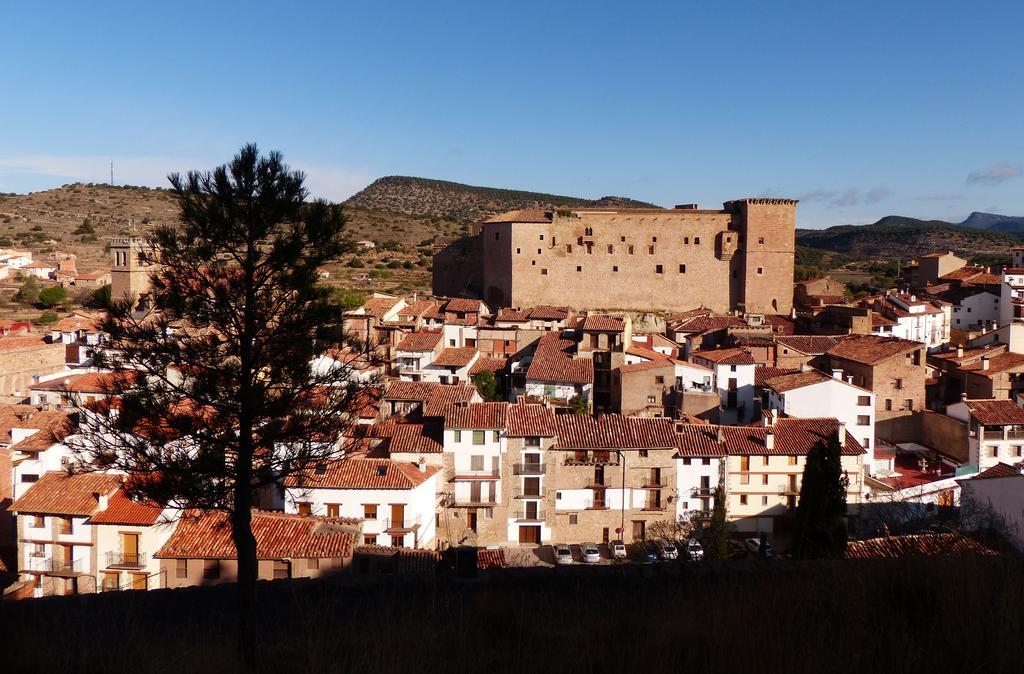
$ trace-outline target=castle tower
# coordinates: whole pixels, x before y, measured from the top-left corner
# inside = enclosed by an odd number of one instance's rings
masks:
[[[113,260],[111,271],[111,300],[116,301],[130,299],[137,301],[145,296],[149,289],[149,275],[152,265],[144,264],[139,261],[139,254],[142,249],[142,243],[140,239],[130,237],[115,237],[111,242],[110,248]]]
[[[725,206],[739,217],[734,221],[742,236],[738,253],[734,261],[733,294],[735,308],[748,313],[775,314],[789,314],[792,308],[795,253],[796,200],[772,198],[751,198],[727,202]]]

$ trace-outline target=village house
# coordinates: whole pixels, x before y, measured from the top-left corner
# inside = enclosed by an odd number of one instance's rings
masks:
[[[66,412],[55,410],[43,410],[27,405],[2,405],[0,409],[0,446],[9,451],[12,486],[12,492],[1,496],[6,499],[18,499],[47,472],[67,470],[72,461],[72,452],[64,441],[77,430],[73,417]]]
[[[677,481],[676,518],[681,521],[687,521],[695,517],[705,521],[710,518],[714,503],[715,490],[720,487],[724,496],[726,463],[725,447],[719,442],[703,443],[689,442],[687,432],[676,433],[677,442],[676,469]],[[687,428],[681,425],[676,428]]]
[[[724,316],[714,315],[709,312],[695,315],[684,315],[676,320],[671,317],[667,320],[666,337],[682,346],[684,357],[697,350],[706,350],[726,345],[729,341],[728,328],[733,327],[741,327],[746,325],[742,319],[732,315]]]
[[[875,303],[875,311],[895,322],[896,326],[880,326],[884,334],[926,344],[929,350],[933,350],[950,341],[951,304],[937,300],[923,300],[914,295],[896,294],[889,294],[882,300]]]
[[[1007,541],[1019,551],[1024,552],[1024,477],[1021,473],[1021,466],[999,463],[971,478],[959,480],[961,488],[961,523],[966,531],[996,530],[1005,537]]]
[[[847,502],[852,515],[862,500],[864,465],[864,450],[842,423],[833,418],[810,419],[778,418],[765,416],[763,427],[736,427],[702,424],[681,424],[678,430],[680,455],[685,456],[691,452],[710,453],[715,445],[726,456],[727,466],[725,473],[728,517],[738,531],[747,534],[787,535],[791,531],[808,453],[819,443],[828,442],[834,437],[840,442],[842,470],[849,479]]]
[[[551,332],[545,334],[531,347],[510,360],[511,397],[525,396],[528,402],[547,402],[558,407],[568,407],[573,399],[577,397],[587,405],[591,403],[594,380],[594,360],[577,355],[577,342],[561,333]]]
[[[910,262],[906,267],[906,273],[911,288],[922,288],[935,283],[942,277],[955,271],[967,265],[967,261],[955,255],[951,250],[947,252],[936,252],[925,254]]]
[[[423,548],[434,546],[439,467],[394,460],[386,455],[370,452],[321,462],[289,475],[285,480],[285,512],[298,514],[362,520],[363,541],[367,544],[383,543],[395,547]]]
[[[411,332],[394,348],[394,373],[401,379],[405,381],[440,381],[438,372],[428,373],[428,368],[441,351],[443,347],[443,334],[438,331],[425,331]]]
[[[65,371],[66,349],[62,343],[51,343],[43,334],[14,334],[0,338],[0,395],[12,395],[26,398],[29,394],[29,387],[39,377]]]
[[[632,320],[627,316],[596,314],[589,314],[577,322],[576,332],[579,336],[578,355],[582,358],[590,358],[593,362],[593,406],[595,410],[606,410],[611,408],[612,380],[612,370],[625,362],[627,349],[632,348]],[[651,352],[650,357],[657,358],[661,355]]]
[[[1019,393],[1024,392],[1024,354],[1007,351],[993,356],[984,355],[972,363],[961,365],[958,370],[964,381],[964,392],[971,399],[1014,399]]]
[[[823,364],[825,353],[845,339],[845,335],[832,336],[826,335],[790,335],[776,337],[775,356],[773,366],[778,368],[797,369],[806,366],[816,367]]]
[[[28,276],[32,276],[42,280],[48,280],[52,278],[57,270],[57,263],[40,261],[29,262],[20,268],[23,275]]]
[[[820,278],[801,281],[795,284],[794,297],[794,305],[806,309],[820,308],[827,305],[840,304],[845,301],[848,291],[846,284],[830,277],[826,276]]]
[[[933,398],[928,401],[940,409],[944,405],[959,401],[966,390],[966,369],[978,365],[983,357],[988,358],[990,363],[992,358],[1007,351],[1007,344],[996,343],[972,348],[960,346],[947,351],[928,354],[928,364],[934,368],[937,380]]]
[[[870,390],[875,394],[877,412],[904,412],[925,409],[926,348],[923,343],[896,338],[871,335],[851,335],[828,350],[824,356],[826,371],[841,371],[844,379],[857,386]]]
[[[760,414],[759,401],[754,387],[756,362],[747,349],[737,347],[695,351],[691,355],[691,360],[695,363],[713,370],[720,400],[718,423],[738,425],[749,423]]]
[[[130,497],[123,486],[107,498],[103,508],[89,519],[88,525],[95,529],[97,586],[100,591],[157,589],[168,586],[159,560],[153,556],[166,542],[174,530],[178,511],[172,508],[164,508],[154,503]]]
[[[1013,401],[1008,399],[972,399],[966,398],[947,407],[947,415],[968,424],[969,464],[976,467],[977,471],[984,471],[1001,463],[1017,465],[1024,461],[1024,410]]]
[[[361,521],[355,519],[308,516],[287,513],[253,510],[251,524],[256,542],[259,580],[325,577],[347,571],[351,564],[354,545],[361,544]],[[237,551],[232,538],[228,514],[220,511],[187,511],[181,515],[173,533],[156,554],[167,587],[204,586],[237,581]]]
[[[11,270],[19,270],[32,263],[34,254],[30,251],[0,248],[0,262],[6,267]]]
[[[458,403],[482,402],[482,398],[473,385],[450,385],[428,382],[389,381],[381,398],[381,416],[387,418],[396,415],[400,415],[411,420],[440,415],[447,404]]]
[[[78,274],[75,278],[74,284],[77,286],[92,288],[97,288],[111,284],[112,278],[110,269],[98,269],[86,274]]]

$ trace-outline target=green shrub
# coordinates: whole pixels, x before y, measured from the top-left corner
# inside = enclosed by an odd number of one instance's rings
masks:
[[[62,304],[68,299],[66,290],[60,286],[51,286],[40,291],[38,295],[38,302],[44,306],[51,307]]]
[[[39,317],[38,322],[44,325],[50,325],[55,323],[59,320],[59,316],[53,312],[45,312]]]
[[[353,268],[365,268],[365,263],[361,259],[357,258],[352,258],[347,264],[348,267]]]

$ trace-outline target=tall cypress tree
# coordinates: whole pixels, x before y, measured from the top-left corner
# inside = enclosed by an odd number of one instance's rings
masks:
[[[717,486],[713,493],[714,503],[710,521],[703,540],[706,554],[711,558],[719,560],[726,559],[729,554],[729,527],[725,494],[721,486]]]
[[[800,558],[837,557],[842,556],[847,543],[846,498],[849,481],[841,465],[842,448],[837,434],[826,440],[819,441],[809,452],[805,466],[796,514],[796,524],[793,542],[793,555]]]

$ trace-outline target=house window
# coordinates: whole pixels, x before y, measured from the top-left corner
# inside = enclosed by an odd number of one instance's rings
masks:
[[[543,241],[544,239],[544,235],[542,234],[539,235],[539,240]]]
[[[581,272],[582,270],[582,266],[578,265],[577,264],[576,270],[577,272]]]
[[[377,541],[377,535],[364,535],[364,545],[376,545]]]
[[[275,560],[273,563],[273,579],[286,579],[290,577],[289,569],[289,565],[287,561],[279,560]]]
[[[736,372],[737,370],[737,366],[735,365],[731,365],[730,367],[730,371],[732,372]]]
[[[638,451],[638,455],[639,457],[644,458],[648,457],[648,450],[646,449],[642,449]]]
[[[620,236],[620,242],[624,242],[626,241],[626,237],[624,236]]]
[[[767,485],[769,476],[767,474],[763,474],[762,477],[762,485]]]
[[[320,567],[320,560],[317,558],[311,558],[307,560],[307,569],[311,571],[318,570]]]
[[[654,396],[647,396],[647,402],[650,404],[652,404],[656,402],[656,397]]]
[[[885,399],[884,404],[884,408],[887,412],[892,410],[892,400],[890,399]]]
[[[656,376],[655,379],[655,383],[659,385],[663,385],[664,383],[664,376]]]
[[[684,244],[689,244],[689,237],[684,237]]]
[[[793,455],[789,455],[791,456],[788,456],[788,464],[791,465],[797,465],[798,459],[797,461],[797,456]]]
[[[908,410],[913,410],[913,400],[911,399],[906,399],[905,402],[905,409]]]
[[[690,457],[684,457],[682,460],[683,464],[688,466],[692,463]]]
[[[894,385],[895,389],[900,390],[904,389],[903,388],[903,381],[901,378],[897,378],[896,380],[895,378]]]
[[[858,406],[870,406],[871,402],[870,396],[865,395],[858,397]]]
[[[998,455],[998,446],[991,446],[989,449],[989,456],[993,458],[997,457]]]
[[[592,228],[588,228],[590,227],[586,228],[585,229],[585,235],[587,236],[591,236],[593,235],[593,231]]]
[[[326,504],[326,511],[328,517],[340,517],[340,504]]]
[[[377,511],[378,507],[377,504],[363,504],[364,512],[363,518],[369,520],[377,520]]]
[[[866,426],[870,425],[870,415],[857,415],[857,425],[862,426]]]
[[[743,505],[747,505],[747,501],[748,499],[747,495],[740,495],[740,504]]]
[[[661,264],[657,265],[656,266],[656,270],[655,270],[657,274],[662,274],[663,272],[663,265],[659,265]]]
[[[762,498],[762,503],[763,507],[768,505],[769,498],[767,495],[763,495]]]
[[[680,273],[686,273],[686,265],[681,263],[678,267],[679,274]]]
[[[188,577],[188,559],[177,559],[175,565],[175,577],[178,579],[184,579]]]
[[[763,275],[763,267],[757,267],[756,273],[758,274],[756,275]]]
[[[484,455],[471,455],[471,471],[482,471],[484,468]]]
[[[633,245],[629,245],[628,248],[628,254],[632,255],[633,253],[634,255],[634,249]]]
[[[220,560],[210,560],[208,559],[204,561],[203,579],[218,579],[220,576]]]
[[[404,543],[405,535],[392,535],[391,538],[391,546],[398,548],[404,547]]]
[[[709,466],[711,462],[710,458],[702,458],[702,465],[707,466]]]
[[[461,430],[454,430],[453,433],[453,440],[456,444],[461,442]]]
[[[540,255],[542,254],[542,249],[537,249],[537,254]]]
[[[568,253],[572,253],[572,245],[570,244],[566,244],[566,252]]]
[[[311,515],[311,503],[307,502],[299,502],[295,505],[297,505],[298,514],[300,515],[307,516]]]
[[[694,239],[694,243],[695,245],[699,245],[700,243],[700,239],[699,237],[695,237]]]
[[[500,431],[495,430],[493,431],[492,432],[492,438],[495,443],[499,442],[500,438]]]
[[[572,525],[577,525],[578,523],[578,514],[573,513],[569,515],[569,524]]]
[[[1024,449],[1021,445],[1014,445],[1011,450],[1013,456],[1018,458],[1022,456],[1022,449]]]
[[[37,528],[41,528],[45,526],[45,516],[41,515],[33,515],[32,518],[32,527]]]
[[[481,430],[472,430],[472,445],[484,445],[486,441],[485,436],[485,431]]]
[[[63,516],[58,518],[58,534],[67,534],[69,535],[73,533],[73,518],[69,516]]]

